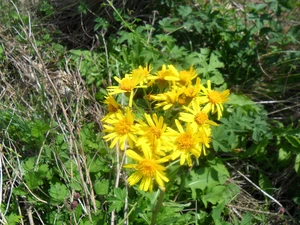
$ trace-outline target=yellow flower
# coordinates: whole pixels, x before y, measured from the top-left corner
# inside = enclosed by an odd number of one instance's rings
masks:
[[[135,115],[131,112],[130,108],[126,108],[126,115],[123,114],[121,110],[120,110],[112,116],[105,119],[104,129],[103,132],[109,133],[103,137],[106,141],[108,141],[112,140],[111,145],[110,143],[110,148],[112,148],[118,143],[120,147],[120,149],[124,150],[125,148],[125,144],[128,143],[130,147],[133,147],[134,145],[137,141],[135,134],[138,130],[134,124]]]
[[[142,83],[143,77],[138,75],[138,73],[135,73],[131,75],[129,74],[125,75],[125,78],[121,79],[115,76],[114,78],[119,84],[119,86],[111,86],[107,87],[107,90],[111,96],[112,95],[121,93],[125,93],[129,95],[129,107],[132,107],[132,103],[133,99],[134,89],[139,88],[147,88],[147,86],[143,85],[137,85],[141,83]]]
[[[196,97],[199,93],[201,89],[200,78],[197,77],[196,82],[196,84],[194,85],[189,84],[185,89],[184,92],[184,96],[185,94],[186,98],[192,99]]]
[[[133,77],[140,77],[141,83],[140,81],[140,85],[144,85],[142,84],[146,83],[148,87],[149,85],[150,87],[151,83],[147,84],[148,80],[148,76],[152,75],[150,73],[150,72],[152,69],[152,67],[147,64],[146,65],[145,67],[140,66],[136,69],[132,70],[132,73],[131,73]]]
[[[199,136],[192,128],[188,123],[185,131],[179,121],[176,118],[175,122],[179,132],[175,131],[174,133],[175,141],[175,147],[174,151],[171,155],[172,160],[174,160],[180,157],[180,165],[183,165],[187,160],[188,166],[192,166],[191,154],[195,156],[197,158],[200,156],[201,152],[200,147],[199,149],[199,144],[201,140]]]
[[[189,106],[191,102],[194,98],[198,96],[201,89],[200,79],[201,78],[197,77],[195,85],[189,84],[185,87],[184,88],[183,94],[181,96],[182,100],[183,98],[184,100],[181,105],[185,105]]]
[[[162,90],[166,87],[167,87],[167,83],[168,85],[170,81],[179,81],[179,73],[176,68],[172,65],[168,65],[168,70],[165,64],[162,67],[162,69],[156,73],[158,75],[153,75],[148,77],[149,80],[155,80],[157,83],[158,87]]]
[[[123,166],[123,168],[130,168],[135,169],[135,172],[131,175],[129,176],[128,181],[129,185],[132,186],[139,182],[141,180],[139,187],[140,190],[152,192],[153,188],[153,181],[155,180],[158,185],[162,187],[164,187],[164,182],[168,182],[169,180],[166,176],[164,172],[166,168],[159,164],[168,161],[168,159],[166,158],[162,158],[157,160],[152,158],[150,154],[147,154],[142,157],[132,150],[127,150],[126,152],[127,156],[128,156],[138,162],[137,164],[128,164]]]
[[[192,80],[197,77],[196,71],[193,67],[192,65],[190,68],[190,70],[183,70],[179,72],[179,79],[178,83],[183,86],[185,86],[191,84]]]
[[[209,79],[207,82],[207,88],[206,88],[202,86],[202,92],[203,90],[202,96],[199,97],[200,102],[202,103],[206,103],[206,104],[203,109],[205,111],[207,111],[213,113],[217,113],[218,121],[221,118],[223,109],[224,109],[222,104],[228,101],[229,100],[228,95],[229,97],[230,92],[228,89],[222,92],[219,92],[211,89],[211,82]]]
[[[191,104],[192,108],[187,107],[183,106],[183,108],[189,113],[181,112],[179,115],[179,120],[189,123],[190,123],[193,128],[197,130],[201,129],[205,132],[210,125],[217,126],[218,126],[218,124],[211,120],[210,121],[207,113],[208,112],[203,109],[201,109],[200,104],[199,98],[195,98],[192,102]]]
[[[170,151],[173,147],[173,146],[170,140],[170,133],[166,131],[167,127],[162,116],[158,118],[156,114],[150,115],[145,113],[144,116],[146,120],[146,124],[143,120],[139,120],[137,126],[139,130],[137,134],[141,136],[138,139],[137,145],[141,147],[145,155],[145,152],[153,152],[152,157],[156,158],[156,155],[164,156],[165,155],[164,151]]]
[[[165,93],[160,94],[156,95],[150,95],[149,99],[152,100],[161,102],[156,104],[155,108],[163,107],[164,110],[167,110],[174,106],[178,103],[178,100],[182,100],[180,97],[184,90],[183,88],[178,88],[180,87],[173,86],[172,90]]]
[[[108,114],[106,114],[106,116],[101,120],[104,121],[119,110],[121,110],[121,104],[120,106],[112,96],[109,95],[105,97],[105,101],[104,102],[107,106]]]
[[[210,144],[211,140],[210,135],[211,137],[211,131],[210,129],[208,134],[206,129],[206,132],[204,132],[200,130],[197,135],[199,138],[199,144],[200,156],[202,152],[202,151],[205,156],[207,155],[206,150],[206,148],[210,148]]]

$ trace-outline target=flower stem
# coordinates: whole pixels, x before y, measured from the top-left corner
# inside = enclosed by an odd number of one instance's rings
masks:
[[[163,199],[165,192],[165,188],[159,187],[161,188],[157,191],[161,192],[159,193],[158,202],[157,200],[156,206],[152,214],[152,216],[151,225],[155,225],[156,224],[156,220],[159,212],[162,205]]]
[[[149,101],[148,96],[145,89],[143,89],[144,95],[145,96],[144,99],[145,100],[148,107],[151,115],[153,115],[153,113],[151,105]]]

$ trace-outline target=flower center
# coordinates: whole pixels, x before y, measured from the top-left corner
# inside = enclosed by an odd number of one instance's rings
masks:
[[[184,93],[186,94],[186,96],[190,97],[194,97],[195,95],[195,88],[191,86],[187,88]]]
[[[208,93],[208,97],[211,103],[215,104],[223,102],[222,101],[222,99],[220,93],[216,91],[211,91]]]
[[[186,104],[186,101],[184,97],[182,96],[181,95],[178,99],[178,103],[179,105],[183,105]]]
[[[124,78],[121,80],[120,87],[121,89],[129,92],[135,87],[135,85],[132,79],[130,78]]]
[[[208,117],[206,113],[204,112],[200,112],[196,114],[194,118],[195,122],[200,126],[204,124],[205,124],[205,123],[208,119]]]
[[[181,134],[176,140],[176,143],[179,148],[180,149],[187,150],[191,149],[194,145],[192,136],[191,134],[186,132],[186,133]]]
[[[131,125],[128,121],[127,119],[122,119],[124,120],[120,120],[116,125],[115,128],[117,133],[121,135],[124,135],[129,133],[130,131]]]
[[[152,126],[148,131],[147,133],[149,138],[150,139],[152,140],[154,138],[160,138],[161,134],[161,130],[154,126]]]
[[[145,159],[141,161],[140,161],[137,166],[137,170],[141,172],[143,175],[144,176],[152,177],[154,176],[157,169],[157,165],[154,160],[150,159]]]

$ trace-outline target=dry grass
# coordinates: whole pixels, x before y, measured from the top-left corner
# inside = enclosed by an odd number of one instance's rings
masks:
[[[58,69],[54,71],[47,67],[47,59],[43,58],[43,50],[38,46],[30,23],[28,24],[23,23],[19,26],[13,27],[14,31],[22,35],[22,40],[18,39],[10,30],[3,26],[0,26],[0,37],[3,41],[2,45],[6,59],[7,59],[0,69],[1,86],[0,91],[0,111],[7,111],[11,113],[11,120],[8,125],[0,134],[3,139],[0,145],[1,178],[3,178],[3,171],[7,179],[1,181],[1,197],[0,202],[6,204],[6,210],[1,212],[1,218],[2,222],[6,221],[5,216],[12,201],[17,203],[21,220],[21,224],[34,224],[33,220],[33,216],[39,218],[41,224],[45,224],[32,203],[28,201],[28,197],[37,203],[50,204],[39,197],[25,184],[23,168],[21,164],[22,158],[32,154],[37,155],[37,159],[35,163],[35,170],[39,165],[41,156],[44,150],[44,142],[38,152],[20,151],[21,146],[12,139],[8,131],[15,118],[21,119],[23,124],[32,123],[34,119],[42,116],[38,114],[43,112],[43,118],[48,118],[50,122],[51,132],[55,131],[63,134],[64,140],[67,144],[69,152],[69,160],[76,168],[80,175],[80,180],[78,180],[66,170],[65,166],[60,158],[59,154],[55,155],[57,166],[67,181],[75,181],[82,186],[81,208],[82,206],[87,214],[91,219],[91,212],[97,210],[94,191],[86,159],[79,136],[82,122],[95,122],[100,127],[100,119],[103,113],[103,109],[99,103],[90,95],[85,83],[78,70],[71,70],[69,66],[69,59],[65,57],[65,67],[64,71]],[[12,199],[12,193],[15,187],[22,185],[32,195],[21,198]],[[69,202],[73,202],[74,198],[74,193],[70,192]],[[50,138],[50,131],[45,134],[45,140]],[[95,152],[93,157],[97,157],[98,152]]]
[[[263,224],[267,224],[271,225],[280,223],[281,224],[297,224],[297,221],[294,217],[295,206],[293,202],[286,198],[285,193],[288,190],[284,188],[287,188],[292,183],[296,175],[294,170],[292,167],[288,168],[283,172],[279,174],[267,174],[272,177],[277,176],[279,177],[273,181],[272,186],[274,187],[278,187],[277,191],[275,191],[276,194],[271,195],[262,189],[251,180],[252,179],[240,171],[245,169],[245,167],[249,167],[253,170],[264,172],[250,164],[246,165],[246,161],[239,165],[237,164],[232,165],[227,162],[227,166],[231,169],[231,177],[229,182],[237,185],[240,189],[240,193],[233,199],[231,203],[227,205],[230,211],[229,215],[234,215],[238,218],[242,219],[244,214],[250,212],[254,217],[257,215],[264,215],[265,221]],[[294,212],[291,215],[290,212]],[[288,216],[284,216],[285,213]]]

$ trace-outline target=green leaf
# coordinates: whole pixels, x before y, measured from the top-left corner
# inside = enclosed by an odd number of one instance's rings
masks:
[[[24,174],[24,178],[29,188],[34,189],[38,188],[39,186],[43,184],[43,178],[47,175],[43,173],[45,168],[45,166],[41,166],[41,171],[34,171],[35,165],[36,157],[30,157],[24,162],[23,167],[25,173]]]
[[[89,155],[87,158],[87,164],[90,172],[92,173],[96,173],[101,171],[106,172],[110,171],[109,170],[109,169],[108,165],[106,161],[101,159],[102,158],[91,158]]]
[[[216,128],[217,127],[212,127],[212,141],[213,149],[216,151],[229,152],[232,150],[230,144],[232,144],[232,140],[230,143],[228,140],[229,132],[228,127],[221,124],[221,125]],[[231,136],[230,134],[231,140],[232,138],[233,132]],[[225,118],[222,118],[222,122],[223,120]]]
[[[212,217],[214,221],[214,224],[217,225],[230,225],[231,223],[226,222],[221,219],[222,218],[222,214],[225,207],[225,202],[223,202],[217,205],[217,206],[213,208],[212,213]]]
[[[231,183],[227,183],[229,184],[226,184],[226,190],[225,190],[223,195],[223,199],[226,204],[230,202],[237,196],[240,194],[240,187],[237,185]]]
[[[42,185],[43,183],[43,179],[38,172],[30,172],[25,174],[24,178],[26,182],[26,183],[30,189],[35,189]]]
[[[15,225],[20,223],[21,221],[22,216],[18,215],[14,213],[11,213],[5,217],[6,220],[8,225]]]
[[[206,61],[208,61],[206,57],[203,61],[199,61],[199,65],[203,68],[198,68],[197,71],[199,74],[203,75],[204,78],[209,79],[213,79],[216,84],[222,84],[224,81],[220,72],[218,69],[224,67],[224,63],[220,62],[217,52],[211,52],[210,55],[209,62]],[[207,55],[206,54],[210,51],[204,51],[203,49],[203,53],[200,53],[207,57]],[[213,76],[216,76],[214,79]]]
[[[300,139],[298,137],[294,136],[285,136],[285,138],[293,147],[300,148]]]
[[[259,179],[258,177],[259,181],[258,182],[260,187],[269,194],[271,194],[273,189],[273,187],[271,181],[268,179],[269,178],[262,173],[259,173]]]
[[[49,195],[51,196],[51,200],[55,202],[59,202],[62,203],[65,199],[69,197],[69,192],[67,188],[64,184],[58,182],[53,185],[51,185],[49,191]]]
[[[220,85],[224,83],[224,79],[222,75],[218,73],[218,74],[213,75],[215,76],[210,77],[211,82],[217,85]]]
[[[58,52],[65,52],[66,50],[64,46],[60,44],[55,43],[51,43],[52,47],[52,49]]]
[[[228,172],[227,170],[224,166],[218,165],[217,161],[216,163],[213,167],[209,166],[198,168],[194,170],[191,171],[189,175],[185,179],[185,183],[186,187],[191,189],[192,193],[192,198],[196,200],[196,190],[199,189],[203,191],[206,189],[210,189],[217,185],[225,183],[228,177]],[[222,167],[224,170],[219,171]]]
[[[207,207],[207,203],[209,202],[215,205],[217,203],[224,200],[222,200],[222,199],[224,191],[226,190],[226,186],[220,185],[221,186],[216,186],[211,189],[207,194],[201,196],[201,200],[202,200],[205,207]]]
[[[108,29],[107,28],[109,27],[109,23],[104,18],[98,17],[95,19],[94,31],[96,31],[100,28]]]
[[[252,217],[251,213],[247,212],[248,213],[243,214],[242,221],[241,219],[240,225],[247,225],[251,224]]]
[[[284,148],[280,148],[278,154],[278,161],[285,161],[291,157],[291,153],[287,150],[289,149]]]
[[[185,208],[189,207],[192,204],[190,203],[185,204],[181,204],[174,202],[169,202],[164,202],[160,212],[157,219],[156,224],[185,224],[186,221],[190,221],[189,220],[191,216],[187,214],[184,214],[184,215],[180,213]]]
[[[0,59],[4,58],[5,54],[4,56],[4,50],[2,46],[0,44]]]
[[[267,7],[267,4],[263,3],[264,4],[255,4],[253,5],[254,9],[258,12]]]
[[[109,180],[105,179],[101,179],[103,180],[98,180],[94,185],[94,189],[97,195],[107,195],[109,191]]]
[[[201,75],[208,69],[203,69],[208,67],[208,63],[207,63],[210,52],[210,50],[204,48],[200,50],[200,54],[199,52],[193,52],[187,55],[185,59],[186,65],[187,63],[186,67],[188,67],[191,65],[197,66],[195,68],[197,68],[196,70],[197,74]],[[198,66],[201,66],[200,69]]]
[[[209,202],[215,205],[215,204],[223,202],[226,204],[233,200],[232,199],[240,193],[240,190],[238,186],[229,183],[229,184],[224,185],[220,185],[213,187],[213,188],[206,191],[207,193],[201,196],[201,200],[202,200],[205,207],[207,207]]]
[[[50,128],[44,121],[36,120],[33,125],[33,126],[31,130],[31,135],[34,137],[43,137],[45,132],[47,132]]]
[[[10,13],[10,17],[11,17],[16,20],[20,19],[19,18],[18,14],[14,11],[11,11]]]
[[[42,175],[47,174],[48,170],[49,170],[49,166],[47,164],[43,164],[38,166],[38,170]]]
[[[224,63],[223,63],[219,60],[219,56],[214,52],[212,52],[210,58],[209,62],[210,70],[212,70],[212,71],[216,69],[217,68],[222,68],[224,67]]]
[[[109,212],[113,212],[111,211],[116,210],[118,213],[124,205],[125,200],[126,196],[126,191],[123,187],[123,189],[119,188],[115,188],[114,191],[114,196],[110,197],[108,197],[107,201],[111,203],[109,207]]]
[[[292,154],[289,148],[285,146],[284,146],[280,148],[278,154],[278,158],[279,166],[285,166],[290,163],[290,162],[292,155]]]
[[[159,25],[162,26],[163,29],[168,32],[172,32],[178,29],[179,26],[178,25],[174,25],[173,23],[178,21],[180,19],[174,18],[165,18],[159,21]]]
[[[186,17],[192,12],[192,8],[189,6],[180,6],[178,10],[179,13],[183,18]]]
[[[134,45],[133,44],[138,37],[137,34],[124,31],[121,31],[119,32],[120,38],[118,38],[117,43],[122,44],[122,43],[127,42],[129,46],[130,45]]]
[[[208,162],[211,167],[211,168],[215,169],[218,173],[227,176],[225,177],[229,177],[229,173],[226,167],[222,161],[222,160],[216,157],[214,159],[210,160],[208,160]],[[224,181],[222,178],[222,182],[225,182],[226,178]],[[221,181],[220,178],[219,180]]]
[[[97,150],[100,148],[100,144],[96,134],[94,131],[95,127],[94,129],[95,124],[93,123],[89,123],[82,128],[80,132],[80,139],[84,148],[85,151],[96,150]]]
[[[53,172],[52,168],[48,168],[50,167],[46,164],[42,164],[38,166],[38,171],[39,177],[43,178],[47,178],[49,181],[53,176]]]
[[[300,204],[300,190],[299,188],[294,186],[295,187],[289,190],[292,190],[291,195],[292,200],[298,205],[299,208]]]
[[[269,144],[269,140],[268,137],[264,137],[256,146],[255,155],[259,157],[263,157],[265,154],[267,150],[266,149],[267,145]]]
[[[74,180],[70,182],[69,185],[70,188],[76,191],[81,191],[82,190],[82,186],[79,184],[81,183],[75,180]]]
[[[25,188],[23,188],[19,186],[17,188],[16,186],[13,190],[14,195],[23,196],[25,196],[29,193],[23,189]]]
[[[253,127],[252,131],[253,131],[252,135],[252,139],[256,142],[260,141],[264,138],[268,138],[269,140],[269,135],[271,138],[272,134],[271,133],[267,134],[269,130],[269,125],[266,120],[259,116],[257,116],[254,121]],[[265,135],[266,133],[266,137]]]
[[[172,36],[165,34],[158,34],[154,37],[156,37],[159,43],[166,43],[166,45],[171,46],[169,45],[174,45],[172,44],[176,41],[175,40]]]
[[[248,107],[256,111],[260,111],[260,108],[258,108],[257,104],[244,95],[238,95],[231,93],[229,97],[229,101],[224,104],[233,105],[235,105],[243,107]]]
[[[36,157],[31,157],[29,158],[25,161],[23,165],[23,169],[27,172],[29,172],[33,170],[35,166]]]
[[[295,167],[294,165],[295,170],[300,177],[300,154],[297,154],[295,161]]]
[[[176,44],[170,51],[171,58],[174,59],[178,59],[184,57],[187,53],[186,54],[186,49],[183,47],[178,47]]]

